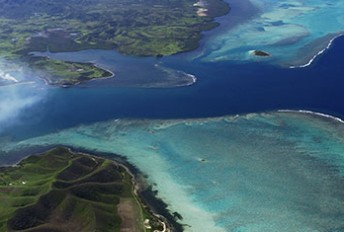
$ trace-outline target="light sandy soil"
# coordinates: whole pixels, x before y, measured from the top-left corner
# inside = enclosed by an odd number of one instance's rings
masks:
[[[143,230],[143,223],[141,226],[142,218],[141,213],[140,213],[136,202],[132,199],[122,198],[119,203],[117,207],[118,213],[122,220],[121,229],[120,227],[120,232],[142,232]]]

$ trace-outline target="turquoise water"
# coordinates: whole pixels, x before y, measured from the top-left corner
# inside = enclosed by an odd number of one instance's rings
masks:
[[[177,211],[185,218],[181,222],[190,225],[185,231],[343,231],[344,227],[344,140],[344,124],[331,118],[296,112],[276,112],[270,113],[211,118],[180,120],[128,120],[120,119],[81,126],[11,144],[3,145],[2,150],[21,149],[36,145],[46,145],[61,144],[96,151],[115,153],[126,156],[129,161],[149,176],[150,183],[154,183],[160,197],[166,201],[172,211]]]
[[[180,222],[187,224],[186,231],[231,231],[272,231],[344,231],[344,126],[339,120],[312,114],[291,112],[253,113],[281,109],[307,109],[343,116],[344,112],[342,66],[343,68],[344,37],[334,41],[334,48],[323,54],[312,66],[302,69],[287,69],[272,65],[296,66],[308,64],[318,53],[328,46],[329,42],[343,30],[343,1],[250,1],[233,0],[231,14],[218,19],[222,26],[206,34],[200,48],[193,52],[160,59],[124,56],[112,51],[92,50],[72,53],[44,54],[59,59],[94,62],[114,72],[116,77],[106,80],[94,81],[71,88],[62,88],[47,86],[30,71],[19,64],[12,64],[0,59],[0,157],[0,164],[8,163],[22,157],[11,158],[11,152],[35,146],[62,144],[86,149],[122,155],[144,172],[172,211],[177,211],[185,218]],[[249,51],[259,49],[272,53],[270,58],[259,58],[251,56]],[[237,114],[241,116],[222,116]]]
[[[243,22],[230,29],[216,35],[211,42],[206,45],[205,53],[201,59],[214,62],[223,60],[268,62],[285,66],[300,66],[309,65],[311,60],[315,58],[322,50],[326,49],[330,41],[335,37],[343,33],[344,29],[344,1],[329,1],[309,0],[305,1],[297,0],[285,0],[281,1],[261,0],[249,0],[259,11],[251,20]],[[262,50],[268,52],[272,56],[267,58],[255,57],[249,53],[253,50]]]

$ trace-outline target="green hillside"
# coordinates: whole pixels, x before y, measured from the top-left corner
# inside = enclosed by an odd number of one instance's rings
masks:
[[[0,174],[0,231],[81,231],[85,232],[90,231],[113,232],[121,229],[128,229],[132,231],[142,232],[162,228],[161,222],[151,216],[136,197],[133,191],[132,178],[124,167],[105,159],[70,152],[67,148],[57,148],[37,156],[31,156],[23,160],[18,166],[2,168]],[[151,223],[143,223],[147,218]],[[148,229],[149,225],[153,225],[153,229]]]

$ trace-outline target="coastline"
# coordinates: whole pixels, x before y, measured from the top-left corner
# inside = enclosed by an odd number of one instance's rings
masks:
[[[147,203],[147,207],[152,210],[155,206],[158,208],[153,210],[156,212],[155,216],[160,217],[162,211],[164,211],[159,208],[162,206],[166,209],[163,202],[155,202],[159,199],[156,198],[157,194],[154,190],[146,186],[144,182],[140,183],[135,183],[135,191],[138,187],[138,192],[143,192],[147,189],[147,194],[141,193],[141,197],[137,198],[142,199]],[[335,117],[324,113],[319,113],[315,111],[303,110],[296,110],[280,109],[282,110],[267,111],[263,111],[252,114],[276,113],[277,112],[286,113],[307,114],[327,118],[330,120],[337,121],[344,124],[344,121],[340,118]],[[291,68],[304,68],[309,66],[316,62],[318,58],[325,52],[330,49],[335,39],[336,39],[344,34],[341,34],[334,38],[333,38],[328,42],[326,47],[321,50],[315,55],[311,59],[308,63],[300,66],[288,67]],[[118,158],[118,159],[123,159],[123,161],[126,166],[122,166],[129,170],[127,166],[130,166],[126,158],[119,155],[118,156],[111,153],[109,153],[109,159],[111,156],[111,160]],[[134,165],[129,173],[133,176],[133,180],[137,178],[138,181],[140,181],[140,173],[138,169],[136,177],[134,175],[136,168]],[[102,152],[87,150],[86,149],[84,154],[102,154]],[[226,118],[232,119],[237,116],[229,115],[224,117]],[[171,215],[171,211],[167,213],[175,219],[176,219],[177,215]],[[238,116],[243,115],[249,117],[250,114],[245,113],[237,115]],[[164,216],[160,219],[168,222],[168,221]],[[98,78],[101,79],[107,79],[112,77],[104,77],[106,78]],[[93,81],[98,80],[99,79],[92,79],[88,81]],[[71,85],[72,86],[80,84],[80,82],[75,84]],[[152,198],[153,203],[150,203],[150,198]],[[81,83],[89,83],[86,81]],[[200,78],[203,77],[199,74]],[[112,78],[115,75],[114,72]],[[186,117],[186,123],[188,120]],[[78,150],[83,150],[81,149],[75,149]],[[208,118],[211,120],[213,118]],[[325,39],[323,42],[325,43]],[[45,83],[49,85],[49,83]],[[313,64],[316,65],[318,64]],[[44,126],[44,121],[43,124]]]
[[[110,75],[105,77],[94,78],[89,80],[83,81],[70,85],[66,86],[62,85],[56,85],[60,87],[65,87],[74,86],[90,82],[92,81],[103,80],[114,78],[117,75],[114,72],[109,69],[103,67],[95,62],[87,62],[89,63],[96,67],[97,68],[109,73],[110,73]]]
[[[92,151],[85,149],[62,145],[49,145],[47,146],[39,146],[26,148],[18,151],[10,152],[11,155],[6,154],[13,159],[5,164],[1,164],[0,167],[16,167],[22,161],[33,155],[38,155],[58,147],[63,147],[68,149],[72,153],[78,153],[87,156],[94,156],[109,160],[114,163],[125,169],[128,174],[132,177],[133,192],[138,202],[151,216],[159,221],[164,227],[164,232],[183,232],[183,225],[176,221],[181,217],[179,213],[175,212],[171,212],[167,209],[168,205],[158,197],[156,191],[152,190],[152,186],[145,182],[144,174],[135,166],[127,161],[127,158],[116,154],[96,151]]]
[[[112,161],[125,168],[132,177],[134,191],[137,196],[140,203],[147,207],[148,211],[155,217],[161,220],[166,224],[167,228],[171,230],[171,232],[179,232],[183,231],[182,225],[178,223],[175,216],[167,209],[167,205],[164,201],[157,197],[157,192],[153,191],[151,187],[153,187],[143,180],[145,179],[143,174],[137,167],[130,163],[128,161],[126,157],[117,154],[95,151],[93,152],[86,149],[76,148],[71,147],[67,146],[72,152],[77,153],[81,153],[87,155],[92,155],[107,159]]]
[[[107,144],[100,144],[100,147],[92,147],[92,146],[85,148],[79,148],[78,143],[71,142],[66,146],[71,148],[74,152],[80,152],[90,154],[95,154],[98,156],[111,159],[126,165],[130,169],[132,174],[136,176],[138,190],[137,192],[143,200],[155,214],[162,215],[166,218],[169,223],[171,221],[162,212],[167,209],[162,201],[157,201],[156,196],[159,195],[164,197],[163,199],[173,199],[171,200],[166,200],[172,205],[169,205],[170,210],[168,214],[172,219],[174,221],[179,221],[176,219],[179,219],[177,214],[172,212],[179,208],[184,206],[177,201],[185,202],[181,200],[180,194],[174,195],[177,191],[173,191],[173,188],[169,189],[168,185],[161,185],[156,182],[150,182],[153,183],[157,183],[160,188],[155,188],[153,184],[153,188],[149,188],[143,180],[146,178],[140,179],[140,175],[142,175],[136,167],[128,163],[129,155],[127,159],[126,156],[116,155],[114,157],[113,153],[108,151],[104,152],[97,151],[103,147]],[[235,123],[239,123],[244,122],[253,118],[256,123],[255,119],[256,119],[263,115],[264,120],[268,120],[270,119],[269,115],[271,115],[273,119],[279,119],[292,118],[296,119],[300,118],[306,122],[309,121],[313,121],[311,116],[301,116],[307,114],[312,115],[316,115],[314,122],[319,122],[323,121],[325,124],[323,125],[337,125],[338,119],[335,118],[326,114],[309,111],[299,110],[301,111],[293,110],[283,110],[270,112],[266,111],[266,112],[246,114],[241,114],[241,116],[233,115],[229,115],[224,117],[212,118],[205,118],[198,120],[191,119],[179,120],[158,120],[151,123],[151,125],[157,125],[146,133],[150,131],[155,131],[157,135],[158,133],[166,131],[170,127],[174,127],[175,123],[191,127],[211,123],[224,123],[224,125],[228,125]],[[206,157],[200,156],[195,156],[193,160],[198,163],[205,169],[203,162],[211,161],[211,157]],[[61,134],[60,140],[56,140],[56,144],[63,144],[60,142],[66,140],[63,138],[68,138],[72,135],[70,134],[63,135]],[[139,122],[128,122],[120,125],[124,125],[129,128],[131,124],[135,126],[140,126],[140,119]],[[183,213],[184,219],[181,220],[182,223],[185,219],[185,223],[189,223],[189,212],[186,210],[187,213]],[[26,144],[29,146],[25,146],[25,142],[24,141],[23,146],[27,153],[29,149],[34,149],[34,147],[30,148],[30,142]],[[163,194],[165,190],[171,193],[170,198],[164,198],[167,196]],[[154,172],[151,174],[158,178],[162,178],[164,182],[163,175],[157,175]],[[126,154],[125,152],[116,150],[117,149],[113,148],[117,153],[115,154]],[[278,120],[271,120],[276,123],[273,125],[279,126],[281,125]],[[143,175],[146,174],[150,175],[150,172],[146,169],[142,169],[145,170]],[[46,150],[48,148],[44,148],[40,147],[36,147],[36,149],[42,149]],[[109,124],[104,124],[111,128],[111,123]],[[14,158],[13,156],[7,155],[8,158]],[[104,129],[104,127],[100,125],[99,129]],[[285,113],[295,114],[289,116]],[[148,199],[153,198],[153,203]],[[198,212],[193,212],[200,217]],[[92,145],[92,139],[88,142]],[[188,231],[187,225],[185,225],[186,231]],[[44,145],[44,139],[40,139],[39,141],[43,141]],[[87,144],[87,140],[82,140]],[[136,154],[140,150],[136,149]],[[134,162],[140,167],[139,163]],[[280,112],[281,114],[276,114],[276,112]],[[83,131],[82,129],[78,132],[80,133]],[[176,229],[173,231],[182,231]],[[156,189],[160,192],[157,194]],[[113,128],[117,128],[114,124]],[[205,161],[201,160],[205,157]],[[212,182],[212,184],[216,184],[216,182]],[[130,142],[132,143],[136,141],[135,140]],[[46,145],[50,143],[45,142]],[[195,224],[190,223],[191,226]],[[89,136],[93,136],[90,133]],[[101,140],[101,137],[97,138]],[[31,143],[35,146],[35,143]],[[29,147],[26,151],[26,147]],[[146,192],[141,190],[147,190]],[[55,147],[55,145],[50,147]]]
[[[250,0],[246,0],[242,1],[238,0],[223,0],[228,4],[230,9],[226,15],[219,16],[215,18],[214,22],[218,23],[219,25],[211,30],[205,31],[202,33],[202,37],[199,42],[199,46],[195,50],[187,52],[184,56],[189,57],[189,59],[196,61],[200,61],[208,55],[212,49],[211,46],[209,48],[208,45],[212,40],[218,36],[220,36],[230,30],[241,24],[246,22],[250,20],[260,13],[259,8],[254,5]],[[176,55],[182,55],[182,53]]]
[[[102,80],[109,79],[115,77],[115,73],[112,71],[108,69],[103,67],[95,62],[74,62],[68,61],[66,62],[77,63],[87,65],[91,65],[98,69],[99,69],[109,74],[108,76],[93,78],[92,78],[88,80],[78,81],[74,83],[52,83],[49,79],[45,77],[44,72],[42,75],[38,75],[39,78],[44,81],[46,85],[55,86],[66,88],[66,87],[75,86],[80,84],[90,82],[88,81]],[[44,56],[37,56],[35,55],[33,56],[40,57],[51,59],[48,55]]]
[[[191,86],[197,82],[197,77],[193,74],[182,71],[183,70],[172,69],[162,65],[162,62],[151,57],[144,58],[124,56],[116,51],[92,49],[90,50],[83,50],[82,53],[77,52],[65,53],[49,53],[45,52],[43,53],[37,52],[31,54],[37,57],[45,57],[53,60],[74,63],[89,64],[108,73],[109,75],[101,77],[70,84],[52,84],[42,75],[39,76],[47,85],[65,87],[80,85],[88,87],[102,85],[102,80],[110,80],[104,84],[109,83],[115,86],[122,87],[158,88],[164,89],[165,88],[177,88]],[[138,68],[131,72],[129,66],[135,64],[135,62],[139,62],[139,66],[143,68],[148,67],[150,71],[155,72],[151,80],[149,76],[142,75],[142,79],[131,76]],[[109,56],[109,60],[102,61],[102,56]],[[137,83],[131,81],[131,79],[139,80]],[[83,54],[86,54],[86,59]]]

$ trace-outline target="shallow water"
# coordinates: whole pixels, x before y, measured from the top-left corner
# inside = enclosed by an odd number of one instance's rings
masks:
[[[191,226],[186,231],[216,231],[335,231],[344,227],[344,124],[335,120],[314,115],[291,112],[287,113],[275,112],[276,113],[252,114],[228,117],[180,120],[115,120],[76,127],[41,137],[34,138],[6,146],[2,149],[21,149],[36,145],[47,145],[60,144],[98,151],[114,153],[126,156],[128,160],[149,176],[149,181],[155,184],[160,196],[169,204],[172,211],[178,211],[185,218],[182,222]]]
[[[196,77],[179,70],[169,69],[161,64],[160,59],[152,57],[138,57],[128,56],[120,54],[114,50],[83,50],[85,51],[56,53],[44,52],[33,52],[32,55],[49,57],[53,59],[77,62],[91,62],[102,68],[114,73],[113,77],[107,79],[95,80],[82,84],[80,86],[95,87],[119,87],[123,86],[130,87],[161,88],[171,88],[191,85],[196,81]]]
[[[213,38],[211,43],[207,44],[202,59],[208,61],[230,60],[239,61],[249,61],[268,62],[285,66],[300,66],[308,64],[321,50],[325,49],[333,38],[344,32],[344,18],[342,13],[344,10],[344,1],[328,1],[310,0],[306,1],[296,0],[273,1],[269,0],[251,0],[252,3],[259,11],[253,19],[239,24],[229,30],[224,31]],[[257,57],[250,54],[251,50],[262,50],[267,52],[272,56],[268,57]]]
[[[230,61],[214,63],[195,62],[185,61],[175,57],[161,60],[162,65],[171,69],[182,70],[186,73],[191,73],[197,76],[197,81],[194,85],[182,88],[131,88],[98,86],[92,82],[92,87],[85,85],[72,88],[59,88],[37,83],[33,85],[21,85],[2,88],[0,93],[1,97],[0,102],[10,97],[17,100],[8,104],[18,113],[11,115],[10,111],[5,119],[0,124],[0,136],[11,136],[15,139],[36,136],[58,130],[79,125],[116,118],[150,118],[165,119],[209,117],[267,111],[283,109],[306,109],[344,117],[344,100],[342,69],[343,65],[344,37],[336,39],[333,47],[325,53],[310,67],[299,69],[286,69],[269,65],[254,63],[238,64]],[[34,97],[36,101],[23,109],[20,104],[28,97]],[[15,125],[8,128],[8,122]],[[146,69],[141,69],[143,74]]]
[[[344,157],[343,124],[335,120],[308,114],[284,113],[242,114],[249,112],[259,112],[281,109],[309,109],[344,116],[342,68],[343,64],[344,38],[337,39],[332,48],[317,59],[312,66],[302,69],[286,69],[267,64],[299,65],[309,61],[315,53],[327,46],[329,41],[344,21],[340,13],[343,2],[305,1],[259,1],[260,5],[255,8],[238,0],[232,0],[232,14],[218,19],[223,25],[206,35],[200,48],[194,52],[161,59],[126,57],[111,51],[86,51],[75,53],[44,54],[61,59],[83,61],[94,61],[116,73],[115,78],[102,81],[95,81],[69,89],[46,86],[32,76],[14,71],[8,73],[28,84],[0,87],[0,164],[8,163],[22,157],[13,158],[6,152],[35,146],[60,144],[124,155],[143,172],[148,174],[150,183],[155,183],[160,196],[170,205],[170,209],[181,213],[189,231],[344,231],[344,187],[343,183],[344,167]],[[190,87],[165,89],[153,88],[125,88],[122,86],[151,87],[173,87],[188,84],[187,80],[193,80],[187,73],[194,74],[198,81]],[[263,49],[274,55],[267,59],[254,58],[246,53],[252,49]],[[283,14],[283,23],[277,20]],[[127,118],[152,118],[147,120]],[[265,33],[257,29],[264,27]],[[219,116],[236,114],[240,116]],[[299,51],[306,56],[298,56]]]

